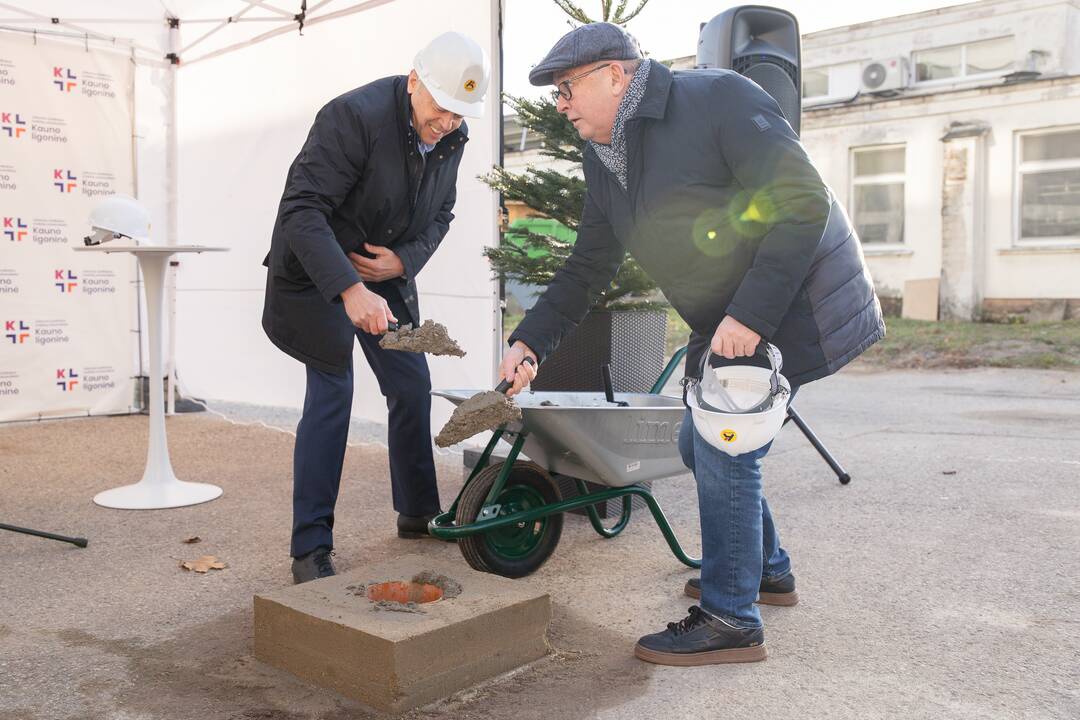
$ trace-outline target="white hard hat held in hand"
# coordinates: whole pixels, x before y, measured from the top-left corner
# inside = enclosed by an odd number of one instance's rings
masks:
[[[127,238],[141,245],[153,244],[150,240],[150,215],[143,205],[130,196],[117,194],[104,198],[97,203],[88,217],[93,232],[84,238],[85,245],[97,245],[114,239]]]
[[[475,118],[481,117],[484,111],[484,99],[488,88],[490,71],[487,55],[481,46],[467,36],[457,32],[447,32],[435,38],[415,56],[414,68],[419,78],[440,107],[458,115]]]
[[[756,351],[764,354],[769,361],[771,367],[765,368],[749,365],[729,365],[713,368],[708,361],[713,354],[710,348],[701,359],[701,378],[687,378],[685,401],[691,412],[695,429],[705,441],[730,456],[736,456],[758,450],[773,440],[783,426],[791,393],[790,382],[779,373],[783,362],[779,350],[771,344],[762,343]]]

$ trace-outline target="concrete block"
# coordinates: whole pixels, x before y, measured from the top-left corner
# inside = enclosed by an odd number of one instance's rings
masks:
[[[926,278],[928,279],[907,280],[904,287],[901,317],[909,319],[938,321],[939,290],[940,278]]]
[[[261,660],[307,680],[384,711],[399,712],[431,702],[542,657],[548,652],[546,634],[551,615],[550,596],[535,589],[532,583],[473,571],[465,564],[412,555],[377,563],[331,577],[254,596],[255,655]],[[368,599],[364,589],[374,583],[410,579],[425,571],[450,578],[461,586],[459,595],[416,606],[413,612],[385,610]]]

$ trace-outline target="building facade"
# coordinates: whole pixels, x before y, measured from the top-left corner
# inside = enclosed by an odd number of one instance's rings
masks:
[[[802,141],[827,182],[842,200],[859,231],[867,260],[884,305],[889,312],[925,319],[1080,318],[1080,5],[1072,0],[987,0],[812,33],[802,37]],[[554,166],[539,154],[540,143],[508,117],[504,126],[504,165],[517,171],[530,164]],[[669,62],[676,69],[693,68],[696,59],[692,55]],[[529,214],[526,208],[510,208],[512,218]]]
[[[1080,7],[1070,1],[990,0],[809,34],[803,37],[803,142],[855,221],[880,296],[914,316],[965,319],[1021,314],[1050,320],[1080,315]]]

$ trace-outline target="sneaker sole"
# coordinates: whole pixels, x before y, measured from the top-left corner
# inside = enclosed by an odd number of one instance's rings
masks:
[[[425,532],[420,532],[404,531],[398,530],[398,539],[417,540],[427,539],[436,540],[443,540]],[[446,539],[445,542],[456,543],[458,539],[454,538]]]
[[[777,606],[793,606],[797,604],[799,600],[797,591],[793,591],[789,593],[775,593],[759,592],[759,596],[756,603]]]
[[[789,593],[760,593],[756,603],[777,606],[793,606],[797,604],[799,600],[797,591],[793,591]],[[695,588],[688,581],[684,587],[684,594],[693,599],[700,599],[701,595],[700,590]]]
[[[717,664],[757,662],[765,660],[767,656],[766,646],[763,644],[758,646],[691,653],[668,653],[651,650],[640,645],[635,646],[634,654],[638,659],[655,664],[671,666],[688,667]]]

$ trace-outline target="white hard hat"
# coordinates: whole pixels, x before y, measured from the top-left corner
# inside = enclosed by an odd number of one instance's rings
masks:
[[[129,238],[139,244],[152,244],[149,237],[150,215],[143,205],[130,196],[117,194],[104,198],[97,203],[91,212],[89,217],[92,233],[84,238],[85,245],[97,245],[114,239]]]
[[[743,365],[731,365],[713,368],[707,362],[712,355],[711,348],[702,359],[702,379],[691,378],[687,382],[686,402],[691,411],[695,429],[711,445],[731,456],[752,452],[763,447],[774,439],[783,425],[790,396],[790,383],[779,372],[782,366],[782,356],[774,345],[762,343],[757,350],[768,357],[771,368]]]
[[[447,32],[435,38],[417,54],[414,60],[414,68],[418,76],[439,106],[456,114],[474,118],[480,117],[484,110],[484,99],[489,83],[489,65],[486,53],[480,45],[467,36],[456,32]]]

